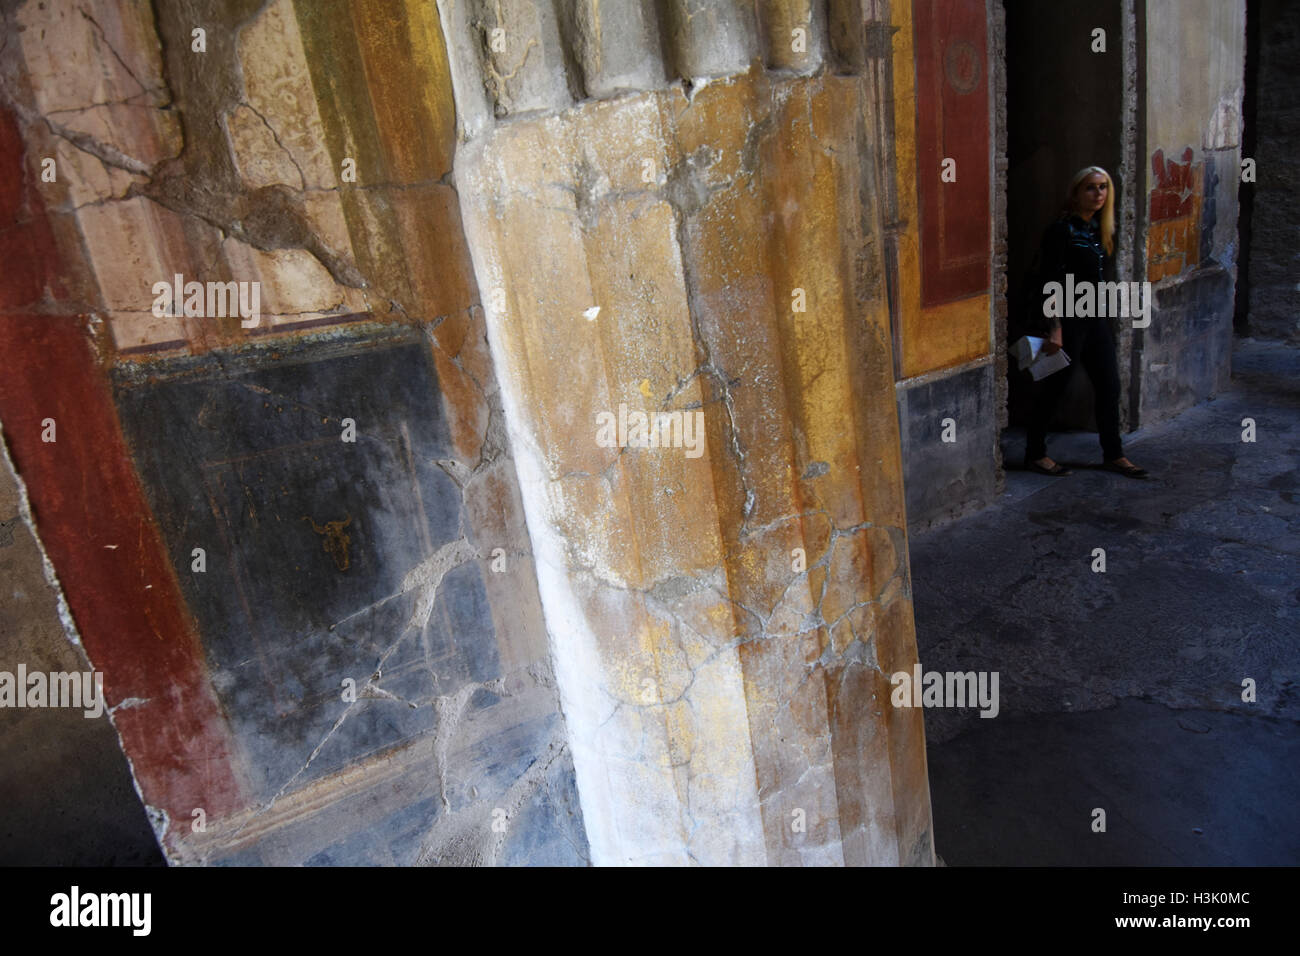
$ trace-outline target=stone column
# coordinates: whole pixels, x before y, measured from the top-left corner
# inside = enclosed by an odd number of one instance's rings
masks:
[[[567,18],[546,0],[440,3],[460,110],[455,177],[501,385],[592,852],[596,864],[933,864],[922,714],[890,706],[890,673],[911,668],[916,659],[881,237],[873,196],[877,143],[869,77],[825,70],[827,22],[836,24],[836,60],[861,64],[859,21],[818,2],[719,3],[606,0]],[[665,435],[667,447],[635,447],[599,427],[637,413],[703,425]],[[806,53],[786,49],[801,17],[809,19]],[[602,32],[616,19],[625,32]]]

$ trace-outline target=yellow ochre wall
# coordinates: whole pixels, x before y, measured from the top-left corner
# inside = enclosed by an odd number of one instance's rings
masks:
[[[891,23],[898,28],[893,37],[893,67],[896,169],[900,219],[906,224],[899,236],[899,337],[901,341],[901,379],[967,363],[990,353],[990,292],[926,308],[921,307],[921,274],[919,202],[917,188],[916,73],[911,0],[896,0],[891,5]],[[940,175],[940,157],[926,158],[926,175]]]

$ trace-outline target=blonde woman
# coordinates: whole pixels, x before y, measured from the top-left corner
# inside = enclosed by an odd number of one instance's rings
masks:
[[[1147,478],[1147,472],[1131,463],[1124,455],[1119,428],[1119,380],[1114,339],[1108,318],[1047,317],[1039,307],[1033,332],[1049,340],[1043,347],[1050,354],[1064,347],[1072,365],[1039,381],[1027,431],[1025,468],[1042,474],[1060,476],[1072,473],[1047,456],[1046,439],[1049,425],[1074,368],[1081,363],[1093,382],[1096,397],[1095,412],[1104,459],[1102,467],[1132,478]],[[1042,283],[1055,282],[1065,284],[1067,274],[1072,274],[1075,287],[1084,282],[1101,283],[1114,252],[1114,189],[1110,175],[1101,167],[1089,166],[1077,172],[1070,183],[1062,216],[1045,232],[1040,255]]]

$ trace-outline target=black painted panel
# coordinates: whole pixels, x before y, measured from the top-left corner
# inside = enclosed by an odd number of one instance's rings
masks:
[[[407,573],[460,535],[461,501],[457,487],[434,462],[451,456],[450,438],[427,345],[421,337],[388,335],[373,342],[321,342],[250,350],[244,357],[185,359],[169,366],[150,366],[152,380],[132,370],[118,373],[117,396],[123,425],[202,638],[216,691],[244,753],[257,797],[265,800],[291,780],[327,740],[293,787],[434,730],[435,713],[428,700],[497,676],[500,667],[487,599],[477,563],[465,563],[446,575],[427,623],[415,618],[420,590],[401,592]],[[331,730],[346,708],[340,683],[351,677],[360,689],[383,659],[380,687],[402,699],[361,699],[341,727]],[[191,571],[191,550],[206,549],[207,573]],[[341,441],[345,417],[356,420],[356,443]]]

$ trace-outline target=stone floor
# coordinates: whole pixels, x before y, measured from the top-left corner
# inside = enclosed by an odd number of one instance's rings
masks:
[[[920,660],[926,671],[998,671],[999,716],[981,720],[977,710],[931,709],[925,714],[937,852],[948,865],[1282,865],[1300,864],[1300,442],[1300,349],[1242,339],[1235,346],[1232,389],[1164,424],[1126,436],[1126,453],[1153,476],[1139,482],[1095,468],[1100,456],[1095,433],[1052,435],[1048,451],[1076,471],[1062,479],[1009,470],[1003,499],[982,513],[910,539]],[[1018,463],[1023,455],[1023,433],[1004,435],[1004,460]],[[1256,421],[1256,442],[1242,441],[1243,418]],[[1106,810],[1106,832],[1092,832],[1095,807]],[[1256,703],[1241,700],[1246,677],[1258,687]],[[1095,548],[1105,549],[1105,573],[1092,571]]]

